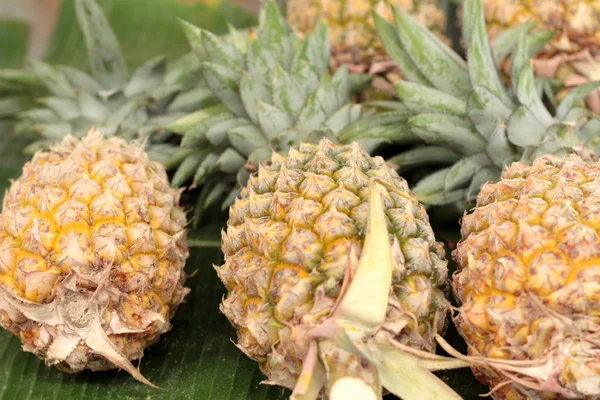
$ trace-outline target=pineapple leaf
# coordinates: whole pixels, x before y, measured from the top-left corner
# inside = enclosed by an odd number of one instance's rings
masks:
[[[264,84],[271,81],[272,73],[275,69],[276,65],[280,65],[273,54],[260,42],[255,40],[250,44],[248,53],[247,54],[247,65],[248,75],[252,76],[257,80]]]
[[[448,192],[462,187],[466,184],[470,182],[473,176],[484,167],[489,167],[492,163],[486,152],[481,153],[462,158],[453,165],[445,176],[444,185],[444,190]]]
[[[229,121],[234,117],[228,112],[221,112],[210,115],[204,119],[200,122],[195,125],[186,132],[181,141],[181,147],[192,147],[196,145],[204,144],[206,143],[205,136],[209,129],[214,125],[224,121]]]
[[[516,46],[515,50],[512,55],[511,62],[511,83],[513,92],[517,93],[521,73],[526,66],[529,65],[530,60],[527,56],[526,46],[527,38],[524,32],[521,32],[521,36],[520,36]]]
[[[467,190],[466,196],[466,200],[470,202],[474,200],[479,192],[482,185],[489,181],[494,182],[498,180],[501,174],[501,171],[498,167],[489,166],[479,170],[473,177]]]
[[[500,63],[508,57],[515,48],[523,33],[524,32],[530,32],[535,27],[536,23],[535,21],[527,21],[527,22],[510,27],[499,33],[494,40],[493,49],[493,57],[498,67]]]
[[[400,40],[409,56],[417,67],[435,88],[456,96],[466,96],[470,88],[466,63],[442,42],[410,16],[395,9],[394,13],[396,22],[396,27]]]
[[[410,118],[409,123],[415,133],[427,143],[446,146],[460,153],[465,155],[478,153],[484,150],[486,141],[474,129],[471,123],[466,119],[449,115],[439,114],[429,114],[423,113]]]
[[[339,68],[338,68],[331,78],[331,84],[334,89],[334,93],[336,96],[336,108],[338,108],[350,101],[350,90],[349,73],[348,69],[345,65]]]
[[[293,126],[294,120],[293,116],[281,109],[277,107],[261,101],[257,99],[257,114],[260,127],[264,133],[268,140],[270,140],[277,136],[278,133]]]
[[[446,176],[452,167],[448,167],[439,170],[427,176],[419,181],[412,189],[413,193],[418,197],[444,191],[445,182]]]
[[[275,67],[275,71],[273,83],[273,102],[275,106],[279,107],[289,113],[294,115],[302,108],[302,100],[303,98],[297,84],[284,68],[283,69],[278,63]]]
[[[306,54],[309,62],[313,67],[318,75],[322,75],[327,71],[329,66],[330,50],[327,31],[327,27],[321,20],[316,26],[313,34],[307,41]]]
[[[52,94],[58,97],[74,97],[75,92],[69,81],[64,73],[58,69],[42,61],[36,60],[30,60],[29,65],[34,73],[47,88],[50,92]]]
[[[303,98],[306,97],[308,93],[311,93],[318,85],[321,74],[317,70],[314,64],[309,59],[308,53],[310,37],[308,40],[304,40],[300,49],[294,59],[293,66],[291,70],[291,74],[294,80],[297,84]]]
[[[11,118],[15,115],[23,111],[35,106],[35,104],[30,95],[26,93],[22,94],[14,94],[10,95],[8,94],[0,96],[0,118]]]
[[[44,124],[34,125],[33,128],[34,131],[44,138],[54,142],[61,139],[68,134],[71,133],[71,126],[66,123],[53,123],[49,124]],[[30,151],[25,154],[32,154]],[[35,151],[40,150],[36,148]]]
[[[225,66],[212,63],[203,63],[203,74],[208,86],[212,89],[214,94],[218,97],[227,108],[235,114],[241,117],[247,116],[239,92],[240,74],[232,69]]]
[[[72,86],[83,89],[91,94],[95,94],[101,91],[102,89],[101,85],[96,80],[86,73],[75,68],[67,66],[58,66],[58,70],[62,72],[63,75]],[[39,75],[39,72],[35,73]]]
[[[186,134],[189,130],[197,124],[201,123],[207,119],[213,116],[229,112],[225,106],[219,104],[203,109],[199,110],[193,113],[187,115],[175,121],[167,126],[170,131],[177,134],[182,135]]]
[[[219,146],[223,141],[227,139],[227,133],[232,129],[243,125],[247,125],[248,121],[243,118],[229,118],[222,121],[212,124],[208,129],[205,134],[206,139],[214,146]]]
[[[378,34],[382,41],[387,53],[395,61],[405,77],[410,81],[418,83],[425,86],[431,87],[432,85],[425,75],[420,71],[409,56],[402,43],[394,26],[376,13],[373,13],[373,17]]]
[[[76,101],[71,99],[58,97],[46,97],[39,100],[40,103],[43,104],[57,114],[61,120],[66,121],[79,117],[79,110]]]
[[[318,92],[313,92],[308,98],[306,102],[300,111],[298,117],[296,124],[296,128],[304,134],[306,134],[319,129],[322,123],[326,120],[327,116],[325,112],[317,100]]]
[[[167,170],[169,170],[180,165],[187,157],[195,152],[195,149],[184,148],[180,148],[169,157],[167,159],[163,164]]]
[[[258,35],[258,41],[264,45],[277,59],[287,70],[291,65],[293,54],[288,32],[289,29],[281,14],[277,5],[274,1],[266,1],[261,10]]]
[[[105,104],[98,100],[98,98],[85,91],[81,91],[76,97],[78,107],[81,111],[81,115],[86,118],[93,121],[101,121],[105,119],[109,113],[109,111]]]
[[[216,164],[218,160],[219,156],[218,154],[213,152],[207,155],[201,163],[197,169],[193,179],[192,187],[202,183],[205,178],[212,172],[216,169]]]
[[[471,85],[474,87],[480,86],[485,88],[491,92],[507,106],[512,108],[513,104],[502,83],[492,55],[486,31],[481,0],[465,0],[464,5],[464,9],[465,15],[470,15],[472,19],[470,23],[471,30],[470,37],[465,36],[467,45],[467,60]]]
[[[600,132],[600,118],[596,116],[589,119],[587,123],[585,123],[580,132],[581,132],[580,136],[583,141],[587,142],[595,142],[594,147],[599,147],[600,143],[598,143],[598,132]],[[595,151],[598,153],[598,150]]]
[[[20,116],[28,121],[35,123],[56,123],[61,121],[56,114],[52,111],[44,108],[38,109],[30,109],[21,113]]]
[[[467,105],[467,111],[469,119],[475,126],[480,134],[487,139],[496,128],[496,121],[500,120],[507,121],[511,114],[511,109],[505,105],[502,101],[486,88],[482,87],[475,87],[468,98]]]
[[[203,60],[207,59],[207,55],[202,38],[203,30],[195,25],[184,20],[179,20],[183,31],[192,50],[199,60]]]
[[[547,127],[543,126],[530,109],[525,106],[519,106],[511,115],[507,123],[508,140],[512,143],[522,147],[539,146],[544,138]]]
[[[395,88],[401,102],[409,109],[414,112],[437,113],[451,114],[460,117],[466,117],[466,103],[462,100],[458,98],[439,90],[421,85],[413,82],[405,81],[400,80],[395,83]]]
[[[244,166],[246,162],[246,158],[241,155],[231,148],[228,148],[220,155],[216,163],[217,167],[222,171],[226,173],[231,173],[235,172]]]
[[[228,184],[223,182],[219,182],[208,192],[204,200],[204,207],[207,208],[214,204],[230,189]]]
[[[271,99],[271,94],[267,86],[254,75],[243,71],[240,83],[240,97],[245,108],[246,113],[252,122],[258,123],[258,118],[257,101],[269,102]]]
[[[105,89],[114,89],[123,87],[127,81],[128,74],[128,70],[116,36],[109,24],[103,12],[94,0],[76,0],[75,7],[77,17],[79,25],[84,37],[89,57],[90,67],[95,78],[102,84]]]
[[[170,103],[167,109],[167,112],[191,112],[200,109],[208,108],[213,105],[218,101],[211,90],[205,87],[200,87],[184,93],[180,93],[176,99]]]
[[[531,58],[541,50],[557,33],[553,31],[543,30],[545,31],[534,32],[530,33],[528,38],[527,45],[527,53],[529,58]]]
[[[201,36],[205,51],[208,59],[221,65],[226,65],[237,72],[241,72],[244,63],[243,56],[239,50],[225,40],[208,31],[202,31]]]
[[[318,87],[316,93],[315,100],[326,115],[329,115],[341,107],[344,103],[340,103],[330,75],[328,73],[324,74]]]
[[[179,187],[191,178],[195,173],[203,159],[205,155],[200,152],[195,152],[195,153],[188,155],[183,161],[177,170],[172,179],[171,183],[172,187]]]
[[[460,159],[461,155],[454,151],[443,146],[428,145],[412,149],[399,154],[386,160],[390,164],[397,170],[404,171],[417,167],[428,165],[437,165],[452,164]]]
[[[248,156],[253,150],[267,144],[267,140],[263,135],[260,129],[253,125],[248,124],[246,125],[238,126],[233,128],[228,131],[228,138],[231,144],[231,146],[244,156]]]
[[[333,113],[323,124],[324,129],[331,130],[334,134],[338,134],[342,130],[348,125],[348,121],[354,122],[358,120],[359,117],[353,117],[353,111],[357,109],[360,110],[360,106],[355,104],[348,103]]]
[[[159,87],[163,84],[166,71],[166,58],[163,56],[158,56],[148,61],[141,66],[133,73],[124,90],[127,97],[131,97],[148,92]]]
[[[392,141],[398,144],[418,141],[418,137],[412,132],[408,122],[409,114],[402,111],[388,111],[361,118],[343,129],[337,136],[337,139],[345,143],[349,143],[363,139],[380,139],[386,141]]]
[[[557,122],[552,116],[541,100],[537,93],[533,71],[527,63],[520,73],[517,88],[517,95],[520,102],[525,106],[529,108],[543,126],[547,127]]]
[[[495,165],[505,165],[509,161],[507,160],[518,161],[518,153],[514,151],[513,146],[507,138],[506,125],[499,120],[495,129],[488,139],[486,146],[486,152]]]
[[[569,111],[574,107],[576,103],[586,97],[590,93],[597,88],[600,87],[600,80],[589,82],[590,83],[583,84],[569,90],[569,93],[565,97],[560,103],[558,107],[556,112],[557,116],[560,120],[564,119]]]

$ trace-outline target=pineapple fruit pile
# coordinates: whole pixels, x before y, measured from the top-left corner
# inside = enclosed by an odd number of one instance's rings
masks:
[[[274,1],[264,3],[258,28],[221,37],[186,23],[182,24],[193,51],[168,71],[163,59],[152,60],[129,76],[108,22],[93,0],[76,0],[76,10],[88,46],[92,75],[39,62],[31,64],[34,74],[50,96],[39,100],[42,107],[21,113],[17,131],[42,134],[43,139],[30,147],[30,151],[58,142],[47,151],[38,151],[6,194],[0,219],[0,314],[2,326],[22,339],[24,349],[67,372],[121,368],[152,386],[131,363],[171,327],[170,320],[185,297],[186,217],[179,204],[180,185],[196,186],[196,217],[217,202],[230,211],[221,245],[226,261],[215,270],[228,291],[220,307],[237,332],[237,347],[258,364],[270,383],[292,389],[292,399],[379,399],[388,391],[406,400],[461,398],[430,371],[469,367],[496,399],[600,399],[600,276],[597,269],[600,120],[592,98],[600,83],[590,82],[542,97],[539,75],[563,78],[574,71],[594,80],[598,10],[594,1],[516,1],[503,5],[485,0],[464,0],[461,4],[463,59],[442,35],[445,15],[430,1],[286,1],[287,23]],[[444,246],[437,241],[425,209],[434,206],[464,208],[460,241],[452,254],[458,270],[449,280]],[[352,104],[352,84],[361,78],[352,73],[379,74],[398,99]],[[449,288],[458,302],[452,321],[469,346],[467,356],[456,351],[443,339],[450,305]],[[408,146],[386,162],[374,154],[389,141]],[[556,29],[556,35],[532,28],[531,19]],[[417,169],[411,189],[394,168],[408,174]],[[452,357],[433,354],[440,344]],[[373,99],[370,87],[358,99]],[[174,170],[171,185],[164,167]],[[142,139],[154,162],[136,139]]]

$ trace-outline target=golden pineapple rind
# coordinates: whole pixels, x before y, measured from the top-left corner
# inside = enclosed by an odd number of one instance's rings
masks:
[[[69,137],[48,152],[39,152],[23,168],[23,175],[12,183],[4,198],[3,211],[0,217],[0,285],[18,301],[36,307],[52,307],[53,323],[47,323],[29,319],[0,295],[1,325],[22,339],[24,349],[68,372],[76,372],[85,369],[102,370],[116,367],[75,337],[77,331],[63,315],[71,301],[68,296],[83,296],[90,309],[98,307],[102,327],[110,340],[129,360],[140,358],[144,349],[170,328],[170,319],[188,291],[184,286],[186,276],[183,269],[188,253],[185,237],[186,216],[178,206],[179,192],[171,189],[164,169],[160,164],[151,162],[141,147],[116,138],[105,139],[93,131],[81,140]],[[52,345],[66,339],[72,348],[64,354]]]
[[[386,322],[395,339],[404,344],[430,351],[434,348],[433,335],[443,329],[447,307],[442,288],[447,278],[447,263],[442,245],[436,242],[424,208],[410,197],[410,192],[405,181],[379,157],[369,157],[358,144],[336,146],[324,138],[318,145],[302,144],[299,149],[291,149],[286,159],[275,153],[270,164],[261,166],[230,210],[227,231],[223,233],[222,248],[225,255],[225,264],[216,270],[229,292],[220,307],[238,331],[238,347],[258,363],[270,381],[289,388],[293,387],[300,372],[307,345],[307,331],[323,322],[334,304],[353,257],[360,257],[367,221],[369,180],[377,177],[406,196],[388,190],[382,197],[390,231],[394,263],[393,289],[390,298]]]
[[[506,169],[499,183],[487,183],[482,188],[473,212],[464,216],[462,223],[462,238],[453,254],[459,268],[453,278],[453,290],[461,305],[456,321],[458,329],[469,345],[471,354],[510,360],[541,360],[547,358],[554,363],[544,387],[549,390],[540,394],[545,399],[561,398],[557,391],[583,397],[596,380],[595,395],[599,395],[600,357],[591,350],[594,336],[598,336],[600,300],[600,193],[598,186],[600,163],[588,163],[573,154],[563,159],[553,156],[540,157],[530,167],[516,162]],[[479,369],[476,376],[492,387],[506,380],[505,376],[491,370]],[[513,384],[502,388],[494,396],[498,399],[527,399]]]

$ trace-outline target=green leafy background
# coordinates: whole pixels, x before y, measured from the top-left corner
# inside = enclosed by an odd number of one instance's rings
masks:
[[[274,400],[287,398],[290,394],[282,388],[260,384],[264,378],[254,362],[250,360],[232,344],[236,334],[226,319],[217,308],[225,291],[211,265],[222,263],[222,255],[217,248],[195,248],[191,249],[191,255],[186,268],[188,273],[197,272],[188,281],[191,292],[173,320],[173,328],[159,343],[148,350],[141,363],[141,371],[145,376],[165,390],[155,390],[140,384],[123,371],[99,372],[87,372],[71,375],[47,367],[33,355],[22,351],[19,339],[4,331],[0,331],[0,400],[59,399],[190,399],[223,400],[227,399]],[[157,54],[167,54],[171,59],[189,50],[176,20],[178,16],[212,31],[222,33],[227,29],[226,20],[238,27],[249,26],[255,22],[255,17],[227,2],[211,2],[207,4],[190,4],[172,0],[99,0],[120,40],[129,65],[133,67]],[[64,0],[46,57],[51,62],[86,68],[84,44],[75,22],[73,0]],[[17,177],[27,157],[20,155],[26,140],[13,137],[4,122],[0,132],[0,198],[9,185],[9,180]],[[0,67],[17,67],[22,64],[25,53],[27,26],[17,21],[0,21],[0,41],[3,45],[0,54]],[[438,374],[465,399],[476,399],[488,389],[476,381],[468,369]],[[456,241],[458,233],[458,216],[433,210],[431,217],[440,238],[446,241]],[[214,223],[202,230],[190,233],[195,242],[215,242],[219,240],[220,225]],[[465,345],[451,326],[446,339],[463,352]]]

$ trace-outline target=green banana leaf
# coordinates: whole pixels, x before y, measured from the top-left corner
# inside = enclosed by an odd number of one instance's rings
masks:
[[[109,21],[119,40],[128,65],[133,68],[158,55],[166,55],[170,60],[187,53],[190,49],[180,25],[178,19],[182,19],[216,33],[227,33],[228,23],[239,28],[251,26],[256,23],[256,17],[239,6],[229,1],[151,0],[98,0],[98,4],[103,8]],[[74,7],[75,0],[63,0],[55,28],[46,51],[45,60],[53,64],[63,64],[86,70],[88,66],[87,55],[81,32],[77,26]]]

